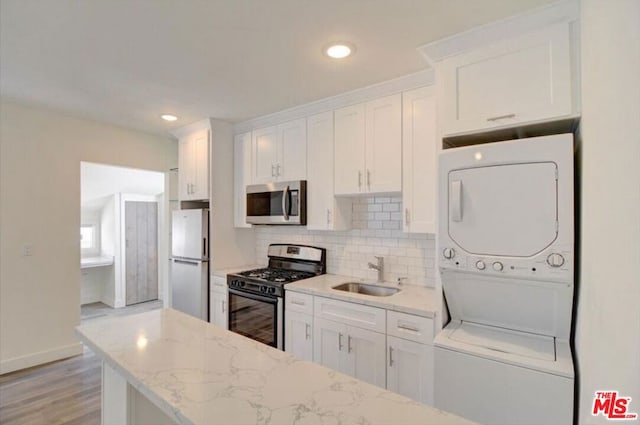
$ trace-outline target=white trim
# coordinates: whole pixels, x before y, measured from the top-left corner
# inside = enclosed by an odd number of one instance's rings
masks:
[[[564,0],[533,10],[529,12],[477,27],[431,43],[426,44],[417,48],[431,66],[444,59],[461,53],[465,51],[506,39],[518,36],[526,32],[542,28],[560,22],[569,22],[577,20],[579,16],[579,3],[575,0]]]
[[[182,127],[177,128],[169,131],[169,133],[178,139],[193,132],[212,128],[212,118],[207,118],[202,120],[201,120]]]
[[[425,70],[344,93],[270,114],[234,124],[234,134],[249,132],[257,128],[266,127],[332,110],[413,89],[425,86],[433,85],[435,81],[433,69],[425,69]]]
[[[4,360],[0,362],[0,375],[46,363],[74,356],[82,353],[83,350],[81,342],[77,342],[69,345],[59,347],[49,350],[39,352]]]

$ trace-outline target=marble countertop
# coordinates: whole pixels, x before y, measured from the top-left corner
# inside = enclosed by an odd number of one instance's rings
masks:
[[[183,424],[373,424],[470,424],[467,420],[422,404],[319,365],[301,360],[291,355],[171,309],[161,309],[135,315],[94,320],[77,328],[80,338],[139,391],[178,423]]]
[[[389,296],[381,297],[335,290],[332,287],[345,282],[361,281],[355,277],[326,274],[311,278],[302,280],[285,285],[286,291],[294,291],[373,306],[417,315],[432,318],[439,309],[439,299],[436,289],[428,287],[406,284],[400,286],[396,283],[385,282],[380,284],[379,283],[362,281],[362,282],[402,289],[397,293]]]

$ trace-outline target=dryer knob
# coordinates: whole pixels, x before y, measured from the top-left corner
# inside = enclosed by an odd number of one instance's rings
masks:
[[[483,270],[487,267],[486,266],[484,262],[485,261],[479,260],[476,263],[476,268],[479,270]]]
[[[450,259],[454,258],[455,254],[455,252],[453,248],[446,248],[443,250],[443,254],[444,258],[449,259]]]
[[[561,254],[555,253],[551,253],[547,258],[547,263],[552,267],[560,267],[564,264],[565,260],[563,256]]]
[[[502,271],[504,267],[502,263],[498,261],[497,261],[492,264],[494,270],[497,271]]]

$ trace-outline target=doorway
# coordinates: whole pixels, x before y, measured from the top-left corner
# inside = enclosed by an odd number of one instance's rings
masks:
[[[81,162],[81,211],[80,234],[81,256],[81,316],[102,315],[108,309],[120,309],[126,306],[149,304],[168,303],[168,245],[169,233],[168,226],[169,196],[165,196],[165,187],[169,188],[167,173],[85,162]]]

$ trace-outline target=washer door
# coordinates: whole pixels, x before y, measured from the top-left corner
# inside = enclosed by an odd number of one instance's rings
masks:
[[[530,257],[547,248],[557,238],[557,165],[552,162],[539,162],[537,163],[523,163],[463,169],[450,171],[448,177],[448,232],[452,240],[467,252],[478,255],[497,256]]]

